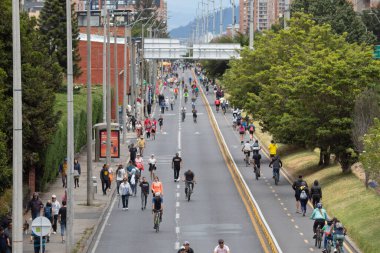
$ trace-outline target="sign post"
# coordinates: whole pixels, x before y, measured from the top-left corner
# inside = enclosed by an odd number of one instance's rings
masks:
[[[50,220],[45,217],[41,216],[36,218],[32,221],[32,223],[31,227],[34,234],[40,237],[40,252],[42,253],[43,251],[43,236],[44,236],[48,235],[51,230],[51,224]]]

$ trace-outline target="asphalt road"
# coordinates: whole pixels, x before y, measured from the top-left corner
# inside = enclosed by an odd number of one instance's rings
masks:
[[[257,181],[255,178],[252,167],[246,167],[244,160],[244,156],[241,150],[241,146],[238,132],[232,129],[232,112],[230,109],[224,116],[221,110],[217,114],[214,105],[215,96],[212,91],[207,97],[217,121],[220,129],[223,135],[231,153],[238,167],[249,187],[273,233],[277,240],[283,252],[312,252],[316,251],[320,252],[321,250],[314,247],[313,233],[312,229],[313,223],[309,218],[313,210],[308,205],[306,216],[304,217],[296,212],[294,193],[289,182],[285,178],[281,173],[279,185],[275,186],[272,171],[269,167],[269,159],[261,152],[262,157],[261,164],[262,177]],[[247,133],[246,134],[245,141],[250,139]]]
[[[263,252],[243,203],[224,162],[201,99],[197,100],[198,123],[193,123],[191,113],[191,103],[186,104],[188,113],[185,122],[180,122],[179,113],[180,105],[184,100],[177,99],[174,111],[168,111],[163,114],[164,120],[163,132],[157,134],[156,140],[147,140],[147,147],[144,153],[144,159],[148,160],[150,154],[155,154],[158,160],[157,173],[164,186],[164,210],[163,221],[157,234],[153,229],[153,219],[150,209],[141,210],[140,197],[140,189],[136,197],[130,197],[129,211],[122,211],[117,204],[117,197],[113,202],[104,227],[93,251],[101,253],[108,252],[139,252],[143,253],[158,252],[177,252],[177,248],[186,240],[190,243],[195,252],[212,252],[219,238],[223,238],[233,253]],[[184,182],[177,183],[173,182],[173,172],[171,168],[171,160],[174,154],[180,150],[184,163],[180,175],[190,168],[195,172],[196,185],[190,202],[185,201]],[[190,71],[185,73],[185,80],[189,79]],[[145,169],[143,176],[149,177],[149,172]],[[156,108],[154,117],[158,117],[158,108]],[[166,90],[164,94],[170,94]],[[144,166],[147,168],[147,161]]]

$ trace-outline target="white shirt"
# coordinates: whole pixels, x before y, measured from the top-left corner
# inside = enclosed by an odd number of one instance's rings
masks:
[[[156,160],[155,158],[150,158],[149,160],[149,164],[155,165],[157,161]]]
[[[117,171],[116,176],[116,180],[118,181],[122,181],[125,175],[125,173],[126,173],[124,168],[121,168],[121,169]]]
[[[250,143],[245,143],[243,146],[243,151],[251,151],[251,147]]]
[[[61,207],[60,203],[56,200],[57,201],[52,202],[52,211],[53,215],[58,215],[59,211],[59,210]]]
[[[230,253],[229,247],[226,245],[225,244],[223,248],[220,248],[219,244],[214,250],[214,253]]]

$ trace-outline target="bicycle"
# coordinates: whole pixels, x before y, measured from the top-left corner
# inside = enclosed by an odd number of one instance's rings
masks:
[[[245,159],[246,166],[247,168],[250,164],[249,157],[249,152],[244,152],[245,156],[244,161]]]
[[[224,106],[223,105],[222,109],[224,116],[226,113],[226,107]]]
[[[161,211],[154,210],[154,227],[157,233],[158,232],[159,232],[160,219],[160,215]]]
[[[321,228],[319,224],[316,230],[315,241],[315,246],[319,248],[321,248],[321,245],[323,233]]]
[[[274,172],[274,177],[275,185],[278,185],[279,179],[279,169],[275,169]]]
[[[186,198],[189,202],[191,197],[192,191],[192,187],[190,187],[190,184],[194,182],[192,181],[186,181],[186,186],[185,188]]]
[[[260,169],[255,163],[254,165],[254,171],[256,179],[257,181],[259,179],[260,175]]]
[[[333,244],[332,238],[331,238],[327,240],[326,251],[326,253],[331,253],[331,249]]]
[[[344,253],[343,247],[343,243],[344,239],[338,238],[336,240],[335,247],[337,251],[336,252],[340,253]]]

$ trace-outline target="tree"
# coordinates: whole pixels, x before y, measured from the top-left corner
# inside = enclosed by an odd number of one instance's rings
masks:
[[[260,120],[264,130],[270,131],[276,140],[285,143],[299,145],[312,148],[318,147],[325,153],[334,153],[341,165],[343,171],[349,170],[352,161],[351,152],[352,148],[351,133],[352,120],[351,114],[356,96],[367,87],[376,85],[380,72],[380,64],[372,59],[372,49],[368,46],[346,43],[346,37],[334,34],[330,26],[326,24],[319,25],[307,15],[296,13],[290,21],[290,28],[279,32],[269,31],[256,39],[254,51],[246,50],[241,54],[242,58],[231,62],[231,67],[223,78],[223,82],[232,96],[231,101],[241,106]]]
[[[362,13],[362,19],[364,23],[368,30],[369,31],[373,33],[376,37],[376,44],[380,44],[380,5],[379,5],[375,8],[373,8],[368,10],[364,10]]]
[[[374,125],[370,128],[368,132],[364,137],[364,148],[363,152],[360,157],[360,161],[362,162],[364,169],[369,179],[378,179],[380,175],[380,159],[379,155],[380,149],[380,120],[376,118],[374,121]]]
[[[38,22],[41,35],[42,35],[42,45],[48,49],[48,53],[50,57],[57,58],[60,66],[67,72],[67,57],[66,14],[66,0],[46,0],[44,6],[41,11]],[[80,76],[82,72],[79,65],[80,60],[81,60],[79,52],[79,32],[77,16],[76,12],[74,10],[76,5],[72,4],[72,35],[73,39],[72,43],[73,49],[73,73],[74,77]]]
[[[345,0],[294,0],[291,5],[291,13],[302,12],[312,15],[317,24],[331,24],[332,30],[338,34],[342,34],[347,33],[346,40],[351,43],[355,42],[371,44],[375,41],[375,37],[372,32],[368,32],[366,26],[361,19],[355,12],[351,3]]]

